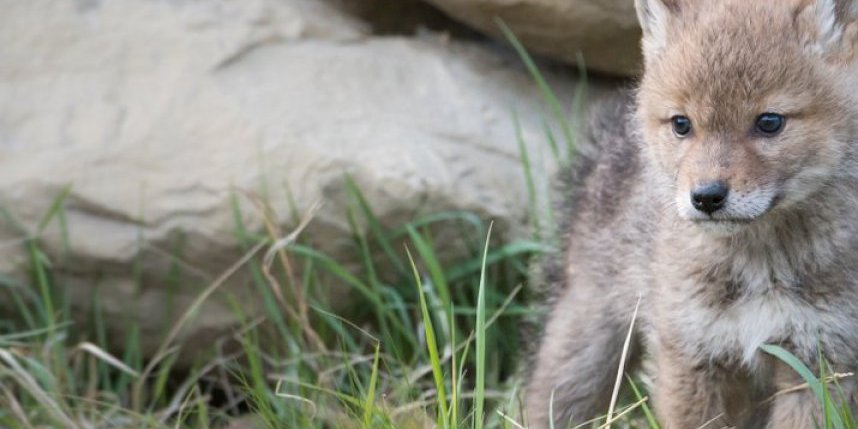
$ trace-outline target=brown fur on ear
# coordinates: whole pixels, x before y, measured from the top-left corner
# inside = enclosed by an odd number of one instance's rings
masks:
[[[858,20],[854,20],[848,24],[844,32],[843,40],[844,40],[845,59],[849,62],[854,62],[858,61]]]
[[[649,61],[660,53],[667,43],[669,22],[672,16],[677,15],[681,9],[681,0],[634,0],[639,22],[643,31],[643,51],[646,61]]]
[[[855,26],[858,19],[858,0],[805,0],[800,2],[796,14],[798,29],[804,35],[809,46],[827,58],[842,59],[853,58],[856,44],[856,33]]]
[[[852,0],[836,0],[837,14],[843,18],[844,22],[853,21],[858,18],[858,1]]]
[[[838,13],[844,25],[843,35],[842,37],[845,59],[850,62],[858,61],[858,0],[840,1]]]

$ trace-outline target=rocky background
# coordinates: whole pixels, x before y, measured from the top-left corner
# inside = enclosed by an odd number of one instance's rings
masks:
[[[28,240],[38,238],[82,315],[97,294],[109,321],[136,319],[142,324],[144,344],[156,346],[171,323],[165,302],[183,308],[243,254],[236,238],[235,206],[242,206],[241,219],[250,231],[262,231],[262,214],[254,200],[268,201],[276,223],[287,232],[316,201],[323,204],[305,234],[314,245],[336,258],[349,258],[350,228],[347,221],[347,174],[360,187],[383,223],[395,225],[421,214],[453,209],[469,210],[496,221],[505,234],[518,234],[527,226],[527,192],[511,113],[517,112],[532,161],[546,176],[556,167],[543,134],[548,111],[536,85],[499,31],[497,18],[504,20],[532,52],[564,105],[570,107],[580,80],[579,65],[586,64],[589,103],[639,70],[638,36],[631,0],[29,0],[4,3],[0,19],[0,269],[5,287],[22,287],[29,282]],[[225,302],[208,300],[186,337],[193,341],[207,341],[234,323]],[[238,275],[224,288],[254,305],[247,292],[249,279]],[[42,221],[62,195],[65,214],[44,225]],[[170,277],[178,263],[184,267],[181,282]],[[119,323],[111,327],[115,338],[125,335]]]

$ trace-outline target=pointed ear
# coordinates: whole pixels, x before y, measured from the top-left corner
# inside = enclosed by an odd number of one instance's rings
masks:
[[[835,54],[839,48],[853,46],[856,41],[843,39],[855,38],[855,32],[853,28],[858,18],[858,0],[807,0],[802,5],[803,9],[799,16],[803,19],[802,28],[810,46],[823,55]]]
[[[643,51],[645,59],[648,62],[657,56],[666,45],[668,36],[668,26],[673,14],[678,13],[678,7],[677,0],[635,0],[635,5],[638,17],[643,33]]]

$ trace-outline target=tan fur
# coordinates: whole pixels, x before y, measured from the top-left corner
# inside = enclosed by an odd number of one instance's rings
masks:
[[[837,372],[858,371],[858,57],[858,0],[637,0],[642,21],[646,69],[634,98],[615,99],[595,115],[589,140],[595,150],[585,150],[570,174],[564,252],[541,263],[541,281],[556,291],[527,389],[527,412],[530,429],[547,429],[550,408],[560,429],[605,413],[633,309],[640,295],[642,302],[628,370],[637,370],[641,361],[653,361],[654,404],[665,429],[733,426],[743,428],[807,428],[819,423],[819,406],[807,390],[775,394],[802,382],[790,369],[759,350],[762,344],[779,344],[816,370],[821,351]],[[730,190],[725,208],[709,215],[694,209],[688,197],[696,185],[714,181],[726,183]],[[768,138],[753,130],[757,116],[770,111],[787,117],[782,133]],[[684,139],[673,134],[670,119],[677,114],[691,118],[694,130]],[[846,398],[856,397],[856,382],[843,382]]]

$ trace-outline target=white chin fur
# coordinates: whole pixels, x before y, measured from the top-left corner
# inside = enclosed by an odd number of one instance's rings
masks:
[[[718,237],[726,237],[734,235],[748,226],[747,222],[717,221],[701,221],[695,223],[696,226],[706,233]]]
[[[762,187],[747,192],[737,191],[732,191],[728,194],[726,206],[712,214],[711,216],[694,208],[691,201],[690,192],[680,192],[676,197],[676,204],[680,218],[704,224],[713,224],[709,228],[720,231],[725,229],[740,228],[742,223],[750,222],[766,213],[771,206],[776,194],[774,190],[767,187]]]

